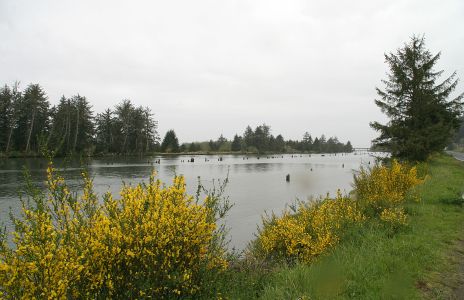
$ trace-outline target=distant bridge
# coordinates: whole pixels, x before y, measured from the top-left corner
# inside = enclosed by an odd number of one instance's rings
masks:
[[[370,148],[354,147],[353,150],[355,152],[385,152],[381,150],[374,150]]]

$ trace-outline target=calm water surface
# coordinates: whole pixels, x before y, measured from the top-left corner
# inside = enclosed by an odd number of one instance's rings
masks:
[[[334,194],[338,188],[349,193],[351,189],[353,171],[359,169],[360,165],[375,161],[370,154],[351,153],[347,154],[280,155],[272,157],[260,156],[224,155],[221,162],[218,156],[186,156],[131,158],[104,158],[92,159],[87,166],[90,174],[94,179],[95,189],[100,195],[110,190],[116,196],[124,182],[133,184],[147,180],[153,168],[157,171],[159,179],[169,184],[175,174],[185,176],[189,193],[195,194],[198,175],[205,186],[211,186],[214,180],[223,180],[229,173],[229,183],[226,189],[226,194],[234,205],[227,216],[226,223],[230,230],[231,246],[241,249],[253,238],[264,212],[281,212],[287,204],[291,204],[297,199],[304,200],[328,193]],[[23,173],[24,167],[29,170],[34,184],[44,187],[46,161],[39,159],[9,159],[0,161],[0,219],[10,230],[9,210],[18,216],[20,208],[19,193],[23,188]],[[76,189],[80,188],[80,162],[70,162],[62,173],[72,188]],[[54,162],[58,166],[65,164],[61,159]],[[290,182],[286,182],[285,177],[290,173]],[[192,157],[196,160],[192,163],[186,161]],[[160,158],[160,164],[153,163]]]

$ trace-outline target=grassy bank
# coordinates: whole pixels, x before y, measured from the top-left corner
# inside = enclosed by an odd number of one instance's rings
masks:
[[[362,299],[386,299],[448,298],[460,284],[462,279],[459,271],[462,261],[462,253],[458,251],[464,237],[464,210],[462,206],[461,194],[464,188],[464,163],[459,162],[448,156],[436,156],[426,166],[422,166],[423,172],[428,172],[428,179],[417,188],[422,201],[418,203],[407,203],[406,210],[410,217],[408,226],[394,234],[387,228],[378,225],[374,219],[361,226],[351,228],[340,244],[310,265],[299,264],[292,266],[275,267],[271,270],[264,265],[248,266],[244,263],[228,274],[226,290],[229,297],[235,299],[246,299],[252,297],[267,299],[296,299],[300,297],[311,299],[345,298]]]

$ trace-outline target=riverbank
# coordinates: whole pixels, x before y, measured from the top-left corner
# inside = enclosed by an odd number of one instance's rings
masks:
[[[463,260],[462,249],[464,214],[462,194],[464,178],[464,164],[449,156],[442,155],[433,157],[427,164],[419,167],[428,174],[426,181],[417,188],[421,199],[420,203],[407,203],[406,208],[410,217],[408,226],[403,230],[393,235],[387,229],[369,223],[352,231],[339,245],[310,265],[299,264],[292,266],[271,267],[258,263],[240,264],[225,277],[224,290],[228,298],[235,299],[259,298],[264,299],[324,299],[328,298],[349,299],[366,299],[395,298],[399,299],[440,298],[453,298],[463,284]]]

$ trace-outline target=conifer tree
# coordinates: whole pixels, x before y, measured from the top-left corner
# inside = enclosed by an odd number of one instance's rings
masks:
[[[174,130],[170,129],[172,130],[167,131],[167,132],[162,142],[161,146],[161,150],[162,152],[171,153],[178,153],[179,151],[179,142]]]
[[[434,55],[425,48],[424,37],[413,36],[410,42],[406,44],[395,53],[386,54],[385,59],[390,71],[386,80],[382,80],[385,86],[384,90],[377,88],[377,92],[381,99],[374,101],[390,119],[388,123],[384,125],[377,122],[372,122],[371,127],[380,132],[380,136],[373,141],[374,146],[379,146],[391,151],[392,157],[417,161],[423,161],[433,152],[442,151],[459,125],[459,118],[462,113],[463,106],[462,99],[464,95],[461,94],[450,100],[451,93],[455,90],[458,81],[455,72],[443,81],[437,82],[444,71],[435,71],[434,67],[440,57],[440,53]]]
[[[18,129],[17,140],[17,145],[23,145],[23,150],[27,153],[31,151],[38,151],[41,139],[48,130],[49,120],[49,103],[46,94],[40,85],[36,84],[30,84],[23,93],[23,96],[19,104],[19,116],[17,131]]]
[[[242,138],[240,137],[236,134],[233,139],[231,146],[231,151],[239,151],[241,150]]]

